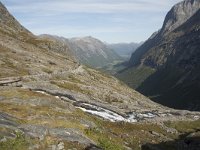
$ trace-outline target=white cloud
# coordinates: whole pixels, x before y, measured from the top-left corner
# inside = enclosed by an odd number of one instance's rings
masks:
[[[25,1],[23,4],[22,2],[18,4],[12,5],[8,7],[11,10],[15,12],[27,13],[31,13],[32,12],[37,13],[41,15],[55,15],[55,13],[70,13],[68,12],[75,13],[121,13],[140,12],[159,12],[163,11],[168,10],[172,3],[172,0],[159,0],[161,1],[155,0],[134,0],[130,1],[130,0],[125,1],[119,0],[114,1],[114,0],[107,1],[91,0],[73,0],[75,1],[69,0],[45,0],[43,1],[29,1],[31,2]]]

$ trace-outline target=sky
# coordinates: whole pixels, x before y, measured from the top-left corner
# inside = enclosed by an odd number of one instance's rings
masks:
[[[152,33],[158,30],[162,27],[163,22],[166,15],[173,5],[181,1],[182,0],[1,0],[1,1],[20,23],[32,32],[37,35],[44,34],[49,34],[61,36],[68,38],[77,37],[92,36],[101,40],[108,43],[135,42],[139,42],[144,41],[150,37]]]

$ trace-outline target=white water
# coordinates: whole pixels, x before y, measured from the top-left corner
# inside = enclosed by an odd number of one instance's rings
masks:
[[[76,107],[78,108],[84,111],[84,112],[88,112],[89,113],[103,118],[108,120],[112,122],[122,122],[120,121],[129,122],[137,122],[137,121],[134,116],[133,116],[126,118],[112,111],[99,107],[89,104],[85,103],[83,103],[83,105],[88,106],[91,108],[95,109],[94,110],[83,108],[85,107]]]
[[[152,113],[148,112],[149,113],[140,113],[139,112],[138,117],[145,118],[152,118],[156,117],[156,115]]]
[[[116,113],[110,110],[97,106],[85,103],[82,103],[82,106],[76,107],[84,111],[85,112],[101,117],[108,120],[112,122],[119,122],[123,121],[125,122],[129,122],[133,123],[134,122],[139,122],[137,121],[143,119],[148,118],[152,118],[156,117],[156,114],[150,112],[138,113],[132,113],[127,116],[128,117],[123,117],[123,116]],[[90,106],[88,107],[92,109],[87,109],[83,106]]]
[[[78,106],[77,108],[81,109],[83,111],[99,117],[103,118],[112,122],[128,122],[132,123],[134,122],[138,122],[138,119],[151,118],[157,117],[156,116],[156,115],[150,112],[142,113],[137,113],[139,114],[135,113],[130,114],[126,117],[123,117],[123,116],[116,113],[112,111],[101,107],[86,103],[81,103],[82,106]],[[35,92],[41,93],[47,95],[51,95],[46,92],[42,91],[37,90],[39,91],[37,91]],[[58,96],[54,96],[58,99],[60,99],[60,97]],[[61,97],[64,98],[66,97]]]

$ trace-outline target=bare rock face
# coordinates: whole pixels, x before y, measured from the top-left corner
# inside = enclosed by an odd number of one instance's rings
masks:
[[[199,10],[200,6],[200,1],[198,0],[186,0],[184,1],[179,3],[172,8],[168,13],[165,19],[161,32],[164,33],[170,32],[181,25],[185,22]]]
[[[160,31],[154,33],[150,38],[133,53],[129,62],[129,64],[130,66],[142,64],[143,62],[144,57],[145,57],[147,52],[156,47],[165,39],[165,35],[166,36],[174,30],[179,27],[183,24],[191,17],[200,9],[200,1],[198,0],[186,0],[177,4],[170,10],[166,16],[164,23]],[[158,67],[156,65],[151,63],[149,59],[149,61],[151,66],[155,68],[156,67]]]

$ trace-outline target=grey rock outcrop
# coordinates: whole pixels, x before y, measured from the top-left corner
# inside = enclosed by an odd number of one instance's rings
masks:
[[[74,129],[66,128],[50,128],[42,126],[34,125],[21,125],[19,128],[25,132],[28,135],[32,137],[36,137],[40,139],[41,141],[43,140],[45,136],[50,135],[54,137],[60,138],[60,139],[68,141],[77,142],[88,145],[93,144],[95,143],[81,133],[80,131]]]
[[[168,13],[166,17],[162,28],[161,33],[167,33],[172,31],[181,25],[185,22],[199,10],[200,6],[200,1],[198,0],[186,0],[184,1],[179,3],[174,6]]]

